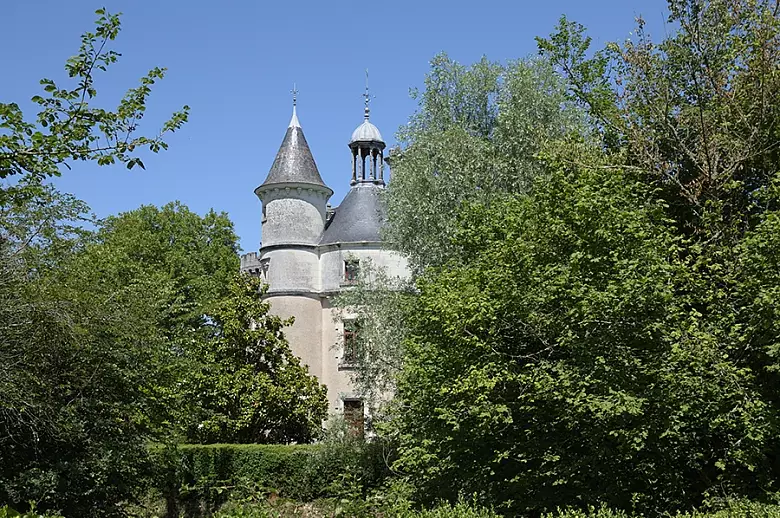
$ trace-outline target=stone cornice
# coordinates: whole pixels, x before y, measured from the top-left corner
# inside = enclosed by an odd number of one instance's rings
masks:
[[[334,191],[327,186],[301,182],[284,182],[282,183],[265,184],[257,187],[254,191],[260,200],[263,201],[263,196],[269,193],[284,194],[288,195],[294,192],[301,193],[305,191],[312,193],[318,193],[324,196],[326,199],[333,195]]]
[[[319,245],[312,244],[308,243],[285,243],[281,244],[264,245],[259,248],[260,253],[277,250],[282,250],[286,249],[293,250],[303,250],[317,252]]]

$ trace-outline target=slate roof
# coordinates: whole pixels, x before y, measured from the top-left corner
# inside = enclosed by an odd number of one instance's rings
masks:
[[[320,245],[354,242],[381,242],[380,229],[385,220],[385,214],[379,198],[380,193],[383,187],[372,183],[365,182],[354,185],[350,190],[328,223],[319,241]]]
[[[351,137],[350,144],[357,142],[378,142],[382,143],[384,142],[378,128],[367,119],[359,126],[354,131]]]
[[[272,184],[293,182],[313,184],[326,187],[321,177],[301,127],[294,108],[292,117],[283,141],[278,151],[275,159],[266,179],[260,187]]]

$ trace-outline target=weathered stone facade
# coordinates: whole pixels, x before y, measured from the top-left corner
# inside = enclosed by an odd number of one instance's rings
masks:
[[[270,286],[265,298],[271,303],[272,312],[282,317],[295,317],[295,323],[285,331],[292,349],[328,389],[328,400],[331,413],[342,413],[347,405],[352,411],[362,396],[354,391],[349,378],[350,367],[344,358],[345,323],[338,320],[336,311],[331,305],[331,297],[351,283],[351,265],[368,263],[385,269],[392,276],[407,276],[407,262],[399,254],[383,248],[379,233],[383,220],[378,194],[384,187],[384,143],[378,130],[370,121],[367,106],[363,123],[356,129],[349,144],[352,155],[351,189],[339,207],[331,210],[328,201],[333,192],[322,180],[294,109],[290,125],[267,178],[255,191],[262,204],[262,244],[259,251],[241,257],[241,270],[262,277]]]

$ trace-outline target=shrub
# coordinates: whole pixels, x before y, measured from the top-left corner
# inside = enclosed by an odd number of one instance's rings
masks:
[[[268,504],[227,506],[214,515],[214,518],[278,518],[339,516],[346,518],[381,517],[406,518],[498,518],[497,514],[490,510],[462,502],[455,505],[443,504],[429,510],[421,510],[386,508],[371,508],[359,505],[355,507],[346,506],[342,503],[319,502],[315,505],[305,505],[285,503],[281,505]]]
[[[34,506],[27,512],[21,513],[6,505],[0,508],[0,518],[63,518],[59,515],[52,514],[49,512],[42,514],[37,512]]]
[[[677,514],[674,518],[780,518],[780,506],[773,504],[762,503],[744,500],[733,500],[726,502],[722,509],[710,511],[695,511]],[[612,510],[603,506],[597,509],[591,506],[587,511],[573,509],[559,510],[555,513],[546,514],[545,518],[631,518],[635,515],[620,511]]]
[[[597,509],[591,506],[587,511],[579,509],[568,509],[562,510],[560,509],[556,512],[545,515],[545,518],[631,518],[631,516],[623,511],[616,511],[603,506]]]
[[[775,504],[762,503],[745,500],[729,501],[723,509],[711,512],[701,512],[695,511],[688,513],[678,515],[678,518],[780,518],[780,506]]]
[[[309,501],[319,498],[339,496],[341,481],[350,479],[352,487],[359,487],[359,497],[370,488],[379,486],[389,473],[384,458],[383,445],[353,441],[345,441],[340,443],[326,443],[311,445],[268,445],[246,444],[182,445],[175,449],[159,449],[154,453],[158,462],[155,484],[166,500],[168,515],[177,515],[178,508],[183,506],[188,516],[196,516],[210,513],[231,496],[239,498],[260,494],[264,496],[271,494],[300,501]]]

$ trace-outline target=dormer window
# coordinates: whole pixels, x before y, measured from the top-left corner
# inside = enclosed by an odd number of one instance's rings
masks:
[[[359,260],[355,259],[349,259],[344,262],[344,284],[356,284],[358,280],[359,272]]]

